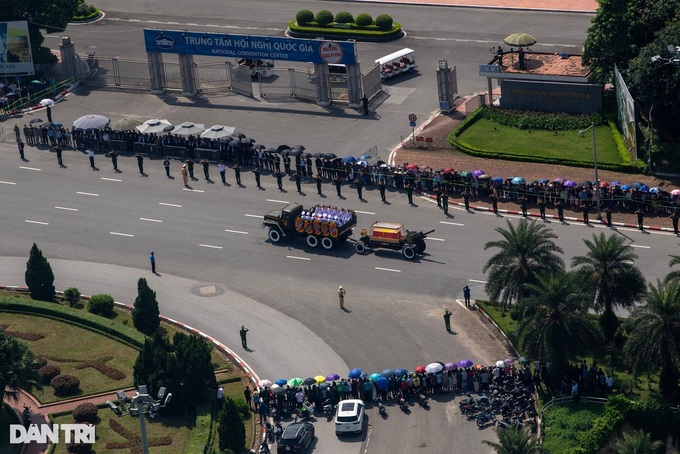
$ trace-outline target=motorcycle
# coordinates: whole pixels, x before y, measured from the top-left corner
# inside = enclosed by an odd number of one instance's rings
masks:
[[[279,422],[277,422],[274,429],[275,439],[277,443],[279,442],[281,438],[283,433],[283,429],[281,423]]]
[[[421,407],[426,408],[428,407],[429,403],[428,399],[426,395],[422,393],[417,394],[418,402],[421,406]]]
[[[271,452],[268,444],[267,441],[263,441],[259,449],[259,454],[271,454]]]
[[[273,443],[277,440],[276,439],[274,431],[274,428],[271,423],[267,422],[266,421],[265,428],[267,440],[269,443]]]
[[[382,399],[378,399],[376,402],[378,409],[379,413],[382,417],[386,417],[387,416],[386,409],[383,403],[382,404]]]
[[[479,428],[480,428],[487,424],[496,420],[496,417],[492,410],[488,410],[481,414],[476,417],[476,423]]]
[[[304,402],[298,412],[300,418],[304,420],[308,418],[310,416],[312,408],[307,402]],[[297,421],[297,416],[296,419]]]
[[[511,419],[507,418],[504,418],[496,422],[496,424],[499,429],[522,429],[523,425],[519,416]]]
[[[330,402],[330,400],[326,400],[323,405],[323,413],[327,420],[328,422],[332,419],[336,406],[332,405]]]
[[[402,392],[397,393],[397,401],[400,408],[403,412],[405,412],[409,411],[409,405]]]

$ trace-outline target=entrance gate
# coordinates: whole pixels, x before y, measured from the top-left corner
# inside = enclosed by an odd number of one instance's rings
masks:
[[[218,63],[202,64],[196,67],[196,72],[198,81],[199,91],[204,93],[219,92],[228,92],[231,86],[230,69],[226,62],[222,62]]]
[[[252,79],[250,71],[248,68],[242,67],[231,63],[227,63],[231,77],[231,88],[234,92],[252,97],[253,95]]]
[[[362,80],[363,92],[365,96],[369,99],[378,94],[382,89],[381,69],[380,65],[376,64],[366,73],[362,75]]]
[[[258,76],[258,81],[260,96],[265,98],[284,97],[290,98],[291,97],[307,100],[316,101],[317,97],[316,80],[314,76],[302,71],[290,68],[288,69],[275,69],[269,70],[270,74],[267,78],[260,74]]]

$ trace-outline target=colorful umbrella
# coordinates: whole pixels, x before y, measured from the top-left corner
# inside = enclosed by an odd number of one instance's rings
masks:
[[[580,183],[580,186],[593,186],[593,182],[589,180],[585,180]]]
[[[613,186],[620,186],[621,183],[618,181],[614,181],[610,183],[612,187]]]
[[[102,115],[87,115],[80,117],[73,122],[73,128],[85,130],[96,129],[102,128],[110,123],[110,119]]]
[[[421,373],[421,374],[426,372],[426,368],[424,366],[420,365],[415,368],[415,372],[417,373]]]
[[[406,369],[402,368],[399,368],[395,370],[395,374],[397,377],[401,377],[407,375],[408,375],[408,371]]]
[[[39,104],[42,106],[46,106],[45,107],[54,105],[56,103],[51,99],[42,99]]]
[[[502,183],[504,181],[503,178],[499,177],[496,177],[492,179],[492,182],[497,183]]]
[[[577,185],[576,181],[568,180],[563,183],[563,186],[568,187],[576,187]]]
[[[342,158],[341,157],[341,162],[344,163],[352,163],[357,161],[357,159],[355,157],[351,156],[347,156]]]
[[[547,179],[540,179],[535,181],[540,184],[545,184],[549,182],[549,180]]]
[[[406,167],[407,170],[411,170],[419,168],[417,164],[408,164]]]
[[[599,185],[600,188],[605,188],[609,186],[609,183],[605,182],[606,181],[601,181]]]
[[[511,364],[515,361],[513,359],[507,358],[504,361],[505,364]]]
[[[314,377],[314,378],[317,384],[320,384],[326,381],[326,377],[321,375],[318,375]]]
[[[287,380],[283,379],[277,379],[275,383],[276,385],[283,386],[287,384]]]
[[[325,377],[326,381],[333,381],[341,379],[339,378],[341,377],[337,374],[330,374]]]
[[[472,173],[468,171],[463,171],[459,173],[461,177],[468,178],[472,176]]]
[[[445,173],[454,173],[455,171],[455,169],[453,168],[446,168],[442,171]]]
[[[660,188],[656,187],[653,187],[649,189],[649,192],[652,193],[658,193],[660,192]]]
[[[481,170],[476,170],[472,172],[472,176],[476,178],[478,178],[480,176],[485,174],[486,173],[485,171],[480,169]]]
[[[457,366],[460,367],[464,368],[472,366],[474,364],[471,360],[467,359],[463,359],[457,362]]]
[[[281,386],[282,385],[273,384],[270,390],[274,395],[283,394],[286,390],[287,389]]]
[[[355,379],[360,377],[363,373],[361,369],[356,368],[349,371],[348,377],[351,379]]]
[[[505,364],[503,360],[497,360],[495,363],[496,367],[504,367]]]
[[[649,191],[649,187],[647,185],[643,185],[636,189],[640,192],[647,192]]]
[[[268,388],[272,386],[272,382],[269,380],[263,379],[258,382],[258,387],[263,388]]]
[[[528,361],[526,357],[523,356],[519,358],[519,362],[520,364],[524,364],[528,363]]]
[[[492,178],[488,175],[484,174],[479,176],[476,178],[482,180],[488,179]]]
[[[628,185],[622,185],[620,188],[620,189],[626,191],[624,190],[629,190],[631,187]]]
[[[369,376],[369,380],[374,382],[380,378],[381,378],[380,374],[376,373],[374,373]]]
[[[387,390],[389,383],[388,379],[384,377],[379,377],[375,382],[376,387],[380,390]]]
[[[395,373],[393,370],[387,369],[385,370],[383,370],[380,374],[382,377],[389,378],[395,375]]]
[[[504,41],[507,45],[515,47],[524,47],[533,46],[537,41],[533,36],[526,33],[521,32],[519,33],[514,33],[504,38]]]
[[[630,185],[633,189],[637,189],[644,185],[643,183],[639,182],[635,182]]]
[[[292,378],[287,381],[288,386],[295,387],[302,385],[303,381],[303,379],[301,378]]]
[[[554,182],[563,183],[568,180],[565,179],[560,177],[558,178],[556,178],[552,181]]]
[[[675,189],[671,191],[670,194],[676,196],[680,196],[680,189]]]
[[[522,177],[514,177],[511,179],[511,183],[516,185],[520,185],[525,183],[525,179]]]
[[[457,368],[456,364],[452,362],[447,362],[444,367],[446,371],[456,370]]]

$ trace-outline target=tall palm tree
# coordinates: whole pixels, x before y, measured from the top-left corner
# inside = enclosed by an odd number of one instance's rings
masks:
[[[536,274],[541,270],[557,271],[564,268],[564,261],[558,256],[564,251],[552,241],[558,237],[553,231],[541,224],[521,219],[516,228],[511,222],[507,220],[508,229],[499,227],[494,230],[502,235],[503,240],[486,242],[484,249],[499,248],[498,252],[490,258],[484,266],[483,272],[489,271],[488,281],[484,288],[493,303],[500,301],[504,310],[511,303],[529,295],[526,284],[534,283]]]
[[[542,450],[536,439],[530,435],[527,431],[520,429],[509,428],[507,429],[495,429],[499,442],[492,442],[484,439],[482,443],[492,447],[499,454],[540,454]]]
[[[614,448],[618,454],[654,454],[658,452],[662,446],[662,442],[657,440],[653,442],[650,439],[649,434],[647,434],[642,431],[635,431],[632,436],[624,432],[622,439],[616,442]]]
[[[665,279],[666,281],[673,280],[680,280],[680,271],[676,270],[668,274]],[[673,267],[674,265],[679,264],[680,266],[680,256],[674,255],[670,255],[671,259],[669,263],[669,267]]]
[[[606,339],[612,340],[620,323],[613,310],[615,306],[629,308],[644,293],[646,282],[642,273],[633,263],[638,257],[633,251],[632,247],[626,244],[624,237],[615,235],[607,237],[603,232],[598,235],[593,235],[593,240],[583,240],[588,249],[587,255],[574,257],[571,262],[572,267],[576,267],[576,271],[581,277],[583,284],[592,297],[595,309],[601,313],[600,320]]]
[[[16,398],[14,391],[18,388],[28,388],[32,386],[36,386],[40,387],[40,378],[37,371],[38,365],[34,358],[34,356],[26,344],[13,337],[7,335],[0,329],[0,402],[2,402],[6,389],[11,397]]]
[[[623,350],[624,354],[631,362],[635,370],[640,372],[660,369],[659,385],[661,393],[665,396],[669,396],[677,392],[680,375],[680,281],[674,281],[662,282],[657,280],[656,286],[650,284],[646,293],[643,298],[644,304],[636,309],[631,313],[628,321],[629,327],[628,338]]]
[[[524,312],[518,323],[518,334],[520,347],[528,356],[545,361],[552,361],[556,377],[561,377],[561,372],[566,369],[569,359],[577,355],[583,355],[596,351],[603,339],[597,326],[587,315],[587,297],[580,289],[577,274],[561,271],[553,272],[546,271],[537,275],[537,283],[528,285],[534,296],[526,300]]]

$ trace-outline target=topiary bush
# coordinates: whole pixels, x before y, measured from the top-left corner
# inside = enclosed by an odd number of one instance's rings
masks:
[[[392,17],[386,14],[381,14],[377,16],[375,20],[375,24],[380,30],[387,31],[391,30],[393,26],[393,21]]]
[[[60,395],[70,395],[75,393],[78,391],[80,384],[80,380],[76,377],[71,375],[64,374],[58,375],[51,380],[50,385],[54,388],[55,394]]]
[[[92,445],[87,443],[79,443],[71,442],[67,444],[67,452],[71,454],[90,454],[92,451]]]
[[[97,421],[98,407],[92,403],[87,402],[79,405],[74,409],[72,414],[75,421],[79,423],[85,422],[94,424]]]
[[[315,17],[315,21],[320,25],[327,25],[333,22],[333,15],[330,11],[326,10],[322,10],[317,13]]]
[[[98,294],[90,297],[88,302],[87,309],[90,312],[98,315],[107,316],[113,311],[114,305],[114,301],[113,297],[107,294]]]
[[[48,364],[41,367],[38,371],[39,376],[44,384],[50,384],[53,378],[61,374],[61,370],[59,366],[51,364]]]
[[[80,292],[77,288],[73,287],[69,287],[71,288],[67,288],[64,292],[64,297],[68,303],[70,307],[76,307],[80,300],[81,294]]]
[[[48,360],[43,356],[39,355],[35,357],[35,362],[37,363],[38,367],[39,368],[40,368],[48,364]]]
[[[360,26],[369,26],[373,24],[373,21],[372,16],[366,13],[360,13],[355,19],[355,23]]]
[[[352,14],[343,10],[335,15],[335,22],[338,23],[345,23],[349,24],[354,22],[354,18]]]
[[[299,11],[296,16],[296,20],[299,25],[304,25],[314,20],[314,16],[313,12],[307,9],[306,9]]]
[[[250,419],[251,415],[250,412],[250,408],[243,398],[237,398],[234,402],[238,412],[239,412],[244,420]]]

